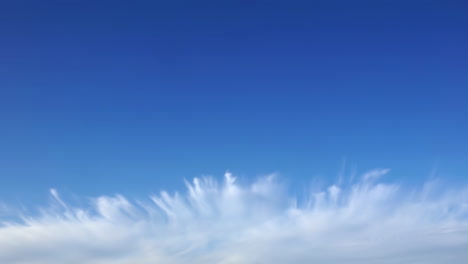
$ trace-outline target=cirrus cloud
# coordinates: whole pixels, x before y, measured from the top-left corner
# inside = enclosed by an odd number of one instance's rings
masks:
[[[163,191],[144,201],[133,201],[120,195],[95,197],[87,207],[74,207],[63,201],[56,190],[50,190],[52,205],[49,209],[42,209],[40,215],[21,215],[21,220],[14,221],[0,220],[0,263],[31,264],[131,264],[138,263],[145,264],[214,263],[218,264],[313,263],[347,264],[352,263],[410,263],[417,264],[460,263],[468,261],[468,191],[465,187],[451,188],[437,188],[437,184],[429,182],[417,190],[405,191],[402,185],[385,183],[379,179],[389,170],[377,169],[366,173],[356,182],[344,186],[335,184],[310,194],[310,198],[303,202],[287,193],[275,175],[264,176],[247,185],[238,184],[233,174],[227,173],[221,183],[210,177],[196,178],[186,184],[186,192],[173,194]]]

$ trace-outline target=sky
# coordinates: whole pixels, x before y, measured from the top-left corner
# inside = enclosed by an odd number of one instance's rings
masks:
[[[468,3],[456,0],[369,1],[229,0],[217,1],[97,0],[0,0],[0,262],[28,264],[83,263],[181,263],[191,258],[196,263],[271,263],[275,259],[285,262],[366,263],[444,263],[468,259],[461,249],[467,246],[468,187]],[[286,243],[283,257],[270,253]],[[63,255],[53,256],[50,250],[63,245]],[[342,252],[343,259],[335,256],[331,251]],[[49,239],[41,245],[43,234]],[[73,255],[69,249],[80,249]],[[96,241],[88,245],[82,241]]]

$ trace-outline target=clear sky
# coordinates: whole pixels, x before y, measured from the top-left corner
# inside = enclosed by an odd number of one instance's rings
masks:
[[[436,170],[441,176],[462,180],[468,169],[468,6],[463,1],[176,1],[7,0],[0,3],[0,155],[1,199],[23,201],[44,197],[50,187],[88,195],[120,193],[135,195],[165,188],[174,189],[182,187],[182,179],[203,175],[221,175],[228,169],[245,178],[276,172],[296,183],[303,183],[314,177],[336,178],[344,160],[359,171],[378,167],[391,168],[395,177],[411,181],[428,177]]]

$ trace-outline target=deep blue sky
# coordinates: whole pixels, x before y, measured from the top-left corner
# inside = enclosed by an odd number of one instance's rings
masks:
[[[468,5],[465,1],[177,1],[58,0],[1,0],[0,6],[0,199],[5,200],[25,200],[44,196],[50,187],[86,195],[121,193],[143,195],[165,188],[176,189],[182,186],[182,179],[207,174],[219,176],[227,169],[245,178],[276,171],[295,184],[305,183],[315,176],[336,178],[344,158],[361,170],[378,167],[393,168],[392,175],[402,180],[417,181],[428,176],[435,167],[440,176],[466,181],[468,165]]]

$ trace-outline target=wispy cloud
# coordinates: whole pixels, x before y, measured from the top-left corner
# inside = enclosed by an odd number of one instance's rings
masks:
[[[342,264],[410,263],[414,264],[459,263],[468,262],[468,188],[438,188],[429,182],[417,190],[404,190],[402,185],[383,183],[380,179],[388,170],[378,169],[364,174],[357,182],[343,186],[336,184],[310,194],[310,199],[301,202],[287,193],[275,175],[262,177],[250,185],[238,185],[234,176],[227,172],[223,182],[218,182],[211,178],[196,178],[186,184],[186,192],[173,194],[163,191],[144,201],[131,201],[121,195],[96,197],[87,208],[77,208],[66,203],[53,188],[50,192],[53,205],[38,216],[21,216],[22,221],[0,222],[0,263],[31,264],[135,264],[163,263],[168,264],[188,263],[247,264],[276,263],[317,263]]]

